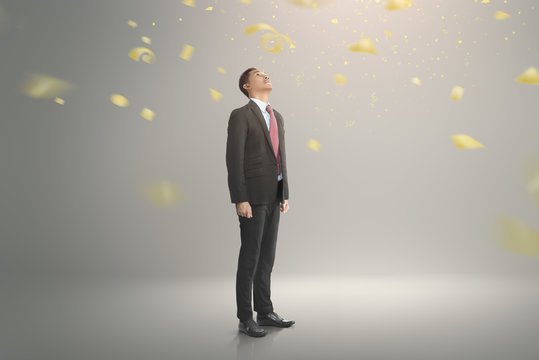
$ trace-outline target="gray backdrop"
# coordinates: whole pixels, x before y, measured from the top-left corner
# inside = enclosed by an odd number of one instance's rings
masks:
[[[531,66],[539,68],[538,19],[533,0],[483,3],[476,1],[418,1],[409,9],[389,13],[376,1],[333,1],[321,10],[301,8],[284,1],[197,1],[194,9],[177,1],[3,0],[0,21],[0,199],[0,267],[12,280],[21,277],[170,277],[227,274],[234,279],[240,242],[238,218],[229,197],[225,159],[226,130],[229,113],[249,100],[238,90],[238,77],[248,66],[263,69],[272,77],[273,87],[269,102],[284,115],[289,177],[290,209],[281,219],[274,272],[293,274],[437,273],[539,274],[539,258],[504,250],[495,244],[495,215],[513,216],[539,229],[539,210],[524,186],[523,173],[527,158],[539,155],[539,127],[536,105],[539,87],[515,82],[514,78]],[[50,99],[33,99],[16,90],[28,72],[55,76],[76,85],[61,106]],[[248,37],[242,29],[262,21],[294,40],[296,47],[272,55],[260,46],[262,31]],[[181,190],[181,201],[170,207],[154,206],[139,189],[157,180],[168,180]],[[479,149],[457,150],[449,136],[467,133],[487,147]],[[364,36],[372,38],[378,55],[350,52],[345,46]],[[133,61],[127,54],[135,46],[147,46],[157,55],[154,64]],[[108,98],[116,92],[129,98],[131,105],[119,109]],[[190,61],[178,58],[184,43],[196,48]],[[448,98],[454,84],[465,88],[461,102]],[[152,122],[138,115],[144,106],[157,114]],[[337,72],[347,76],[347,85],[337,85],[332,79]],[[512,15],[502,22],[492,18],[497,9]],[[209,87],[224,94],[220,102],[211,99]],[[311,138],[321,143],[320,151],[314,151],[306,145]],[[410,82],[415,75],[423,81],[421,87]],[[145,45],[140,36],[149,36],[153,44]],[[127,20],[137,21],[138,28],[128,27]]]

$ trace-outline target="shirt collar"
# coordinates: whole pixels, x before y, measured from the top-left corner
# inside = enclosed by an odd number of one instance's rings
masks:
[[[267,112],[266,109],[266,108],[268,104],[271,105],[271,104],[268,100],[268,103],[266,103],[258,99],[251,97],[250,99],[252,100],[258,105],[262,112]]]

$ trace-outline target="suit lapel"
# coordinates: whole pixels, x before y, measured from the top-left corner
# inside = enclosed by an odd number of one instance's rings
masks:
[[[273,155],[275,159],[276,158],[275,153],[273,150],[273,146],[271,141],[271,137],[268,129],[266,121],[258,105],[251,99],[249,99],[249,103],[248,104],[251,110],[255,115],[258,120],[259,125],[262,126],[265,137]],[[281,140],[281,131],[278,125],[279,144]],[[276,121],[277,123],[277,118]]]

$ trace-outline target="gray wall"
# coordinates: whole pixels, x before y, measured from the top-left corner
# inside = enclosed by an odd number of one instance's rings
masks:
[[[539,209],[525,187],[523,175],[527,159],[539,153],[538,86],[514,82],[514,78],[532,65],[539,69],[538,24],[534,0],[484,3],[469,1],[420,1],[405,11],[390,12],[374,1],[333,1],[320,11],[299,8],[285,1],[197,1],[195,9],[174,1],[3,0],[0,21],[0,198],[0,264],[3,274],[14,279],[18,276],[155,277],[224,274],[234,278],[240,242],[239,222],[228,193],[225,151],[227,122],[231,110],[248,102],[237,86],[240,72],[252,66],[265,70],[273,80],[270,102],[284,115],[290,190],[289,211],[281,215],[275,273],[338,274],[468,272],[539,275],[539,258],[502,249],[495,244],[496,215],[513,216],[539,229]],[[49,99],[33,99],[16,90],[28,72],[52,75],[75,84],[62,106]],[[273,55],[260,47],[260,34],[244,35],[243,27],[259,22],[266,22],[295,40],[296,47]],[[176,183],[184,196],[174,207],[156,207],[141,193],[142,186],[161,179]],[[144,46],[139,37],[150,36],[157,61],[153,64],[132,61],[127,54],[135,46]],[[345,46],[364,35],[373,39],[378,55],[350,52]],[[469,134],[487,147],[460,151],[452,144],[451,134]],[[118,109],[108,98],[113,92],[125,95],[132,104]],[[196,48],[190,62],[177,57],[186,42]],[[454,84],[466,88],[460,103],[448,98]],[[137,115],[144,106],[156,111],[156,118],[150,122]],[[512,15],[503,22],[491,18],[497,9]],[[345,74],[349,82],[341,86],[332,81],[335,73]],[[311,137],[323,145],[318,153],[306,146]],[[210,99],[210,86],[224,94],[220,102]],[[135,30],[125,23],[130,18],[140,24]],[[416,76],[423,81],[419,87],[409,80]],[[215,70],[219,66],[228,70],[226,75]]]

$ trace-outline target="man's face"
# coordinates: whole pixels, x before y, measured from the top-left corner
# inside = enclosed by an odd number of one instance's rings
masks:
[[[252,91],[259,91],[270,90],[272,89],[272,85],[269,76],[262,70],[253,70],[250,75],[249,79],[249,83]]]

